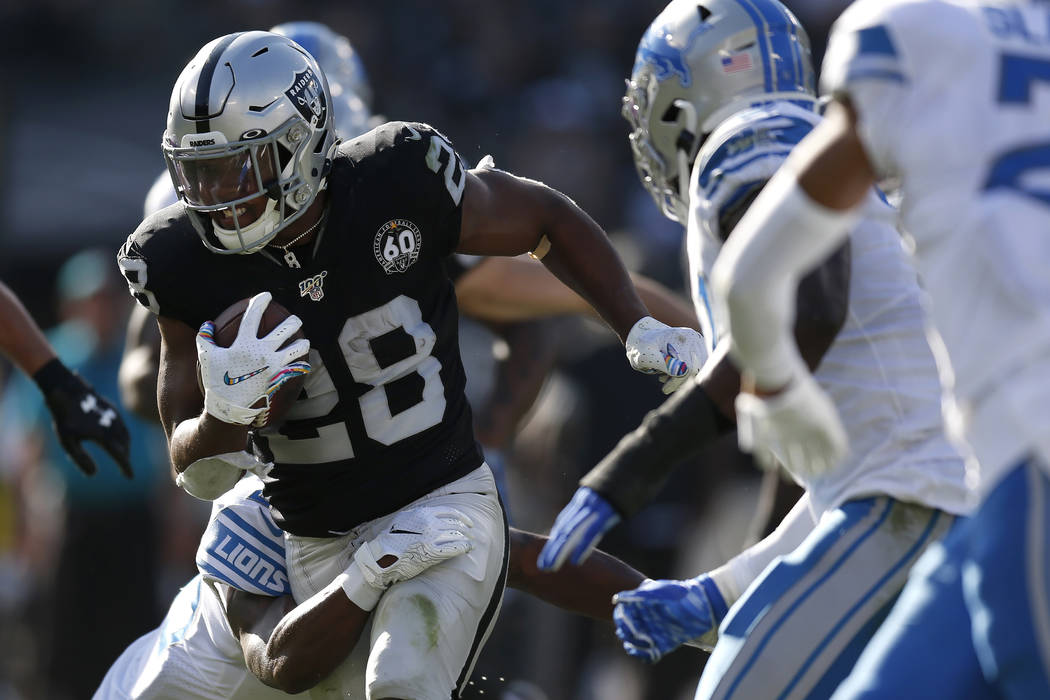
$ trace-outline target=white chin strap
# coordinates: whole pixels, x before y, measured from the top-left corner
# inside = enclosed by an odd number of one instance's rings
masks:
[[[263,248],[280,221],[280,214],[278,210],[278,203],[272,199],[268,199],[264,213],[255,221],[247,226],[241,227],[239,232],[235,229],[225,229],[212,221],[214,234],[222,246],[228,250],[237,250],[246,253],[254,252]]]

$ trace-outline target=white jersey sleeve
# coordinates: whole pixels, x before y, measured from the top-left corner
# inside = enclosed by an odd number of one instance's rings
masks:
[[[910,117],[928,114],[930,102],[938,100],[945,86],[959,84],[961,75],[973,75],[972,66],[960,65],[957,52],[936,50],[938,46],[948,46],[968,39],[959,35],[974,31],[974,24],[968,19],[966,10],[949,1],[885,0],[859,0],[847,9],[833,27],[821,72],[821,86],[824,93],[849,101],[858,116],[858,130],[872,164],[880,176],[896,175],[907,169],[907,156],[930,151],[931,138],[936,143],[938,132],[924,129],[925,120],[914,121]],[[951,125],[941,123],[941,134],[952,132]],[[979,37],[975,36],[968,40],[979,44]]]
[[[291,594],[287,573],[283,532],[274,521],[270,513],[268,504],[262,495],[262,483],[257,477],[249,476],[244,478],[232,489],[214,502],[211,516],[197,552],[196,561],[198,569],[207,581],[224,583],[236,589],[257,595],[278,596]]]

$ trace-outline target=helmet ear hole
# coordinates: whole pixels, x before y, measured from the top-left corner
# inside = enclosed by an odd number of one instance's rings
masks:
[[[661,121],[668,123],[677,123],[681,110],[676,104],[672,103],[664,112],[660,117]]]
[[[279,141],[277,143],[277,154],[281,172],[283,172],[292,158],[293,152],[287,148],[284,144]]]

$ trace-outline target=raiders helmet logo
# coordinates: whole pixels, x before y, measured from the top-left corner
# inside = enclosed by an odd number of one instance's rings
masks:
[[[324,127],[327,117],[328,107],[320,78],[309,67],[297,74],[291,86],[285,93],[295,106],[302,116],[316,128]]]

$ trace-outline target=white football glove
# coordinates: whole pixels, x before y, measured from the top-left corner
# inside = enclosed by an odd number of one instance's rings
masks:
[[[389,528],[372,540],[364,543],[357,549],[344,572],[337,577],[331,586],[340,586],[351,601],[363,610],[370,611],[375,607],[386,589],[392,584],[412,578],[435,564],[471,551],[474,546],[467,532],[473,523],[465,514],[453,509],[424,506],[407,510],[396,514]],[[390,555],[396,559],[384,566],[379,563]]]
[[[243,315],[236,338],[229,348],[219,347],[214,340],[214,325],[210,320],[202,325],[196,339],[202,382],[205,389],[205,411],[226,423],[245,425],[258,425],[264,423],[269,409],[269,399],[283,383],[296,376],[310,372],[310,364],[300,359],[309,352],[309,340],[299,339],[281,350],[281,345],[302,326],[302,321],[292,314],[263,338],[257,338],[261,318],[272,297],[269,292],[263,292],[252,297]],[[260,400],[264,400],[264,405],[256,407]]]
[[[708,354],[702,336],[693,329],[681,327],[671,327],[658,321],[649,315],[636,322],[629,332],[625,345],[627,358],[634,369],[647,374],[663,374],[660,380],[664,385],[662,390],[664,394],[670,394],[679,388],[691,377],[697,374],[707,359]]]
[[[412,578],[439,562],[471,551],[473,544],[466,531],[474,525],[469,517],[455,509],[424,506],[403,511],[395,515],[390,527],[384,532],[358,548],[354,555],[354,560],[368,584],[377,589],[384,589],[394,583]],[[388,556],[396,557],[396,561],[385,566],[378,563]]]
[[[759,465],[767,469],[776,468],[778,456],[791,473],[804,478],[818,476],[834,468],[848,452],[848,438],[834,404],[807,370],[796,371],[788,386],[779,394],[767,397],[741,392],[735,402],[739,444],[743,450],[752,453]]]

